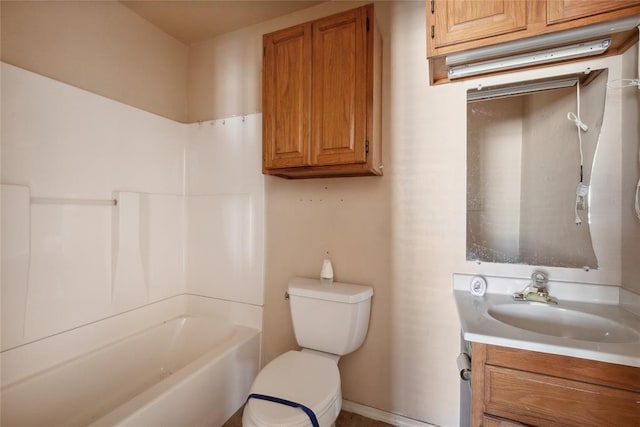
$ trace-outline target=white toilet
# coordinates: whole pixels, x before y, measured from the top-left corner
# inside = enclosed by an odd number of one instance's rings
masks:
[[[340,411],[342,402],[340,376],[337,365],[340,356],[351,353],[361,346],[367,333],[373,292],[371,287],[335,282],[331,285],[320,284],[320,280],[300,278],[295,278],[289,281],[288,290],[292,318],[296,340],[303,349],[299,351],[289,351],[277,357],[261,370],[252,384],[250,393],[269,396],[304,405],[314,413],[320,427],[333,426]],[[244,427],[312,426],[309,415],[301,409],[251,397],[245,405],[242,422]]]

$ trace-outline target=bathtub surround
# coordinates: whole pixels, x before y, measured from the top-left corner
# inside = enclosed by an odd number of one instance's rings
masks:
[[[255,115],[208,123],[207,127],[177,123],[10,65],[2,63],[2,379],[2,422],[11,424],[42,425],[43,421],[72,425],[156,424],[160,422],[220,425],[242,405],[260,365],[260,342],[262,326],[262,181],[259,152],[252,148],[259,144],[260,117]],[[175,337],[156,333],[177,321],[148,329],[182,315],[198,316],[200,323],[229,324],[229,337],[222,332],[220,343],[174,343]],[[233,174],[245,177],[224,188],[211,186],[206,180],[217,182],[226,168],[208,169],[219,156],[237,151],[245,155],[245,165],[233,164]],[[38,411],[30,411],[34,399],[49,402]],[[43,397],[59,389],[65,383],[59,400]],[[169,353],[182,348],[177,360]],[[137,337],[156,337],[139,343]],[[68,405],[81,402],[83,410]],[[108,371],[110,379],[99,377]]]
[[[2,326],[2,350],[34,341],[181,294],[194,294],[260,306],[262,299],[262,180],[259,153],[254,149],[259,143],[260,116],[255,115],[230,119],[225,122],[187,125],[174,122],[4,63],[2,67]],[[221,157],[237,151],[246,163],[211,169]],[[234,176],[241,177],[233,185],[222,188],[218,176]],[[100,202],[116,200],[116,205]]]

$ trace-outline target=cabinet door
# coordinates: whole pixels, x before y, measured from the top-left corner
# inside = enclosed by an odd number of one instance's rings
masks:
[[[365,145],[366,131],[366,61],[366,7],[350,11],[313,22],[313,79],[312,102],[312,164],[318,165],[358,164],[366,161]]]
[[[613,1],[609,0],[547,0],[547,24],[552,24],[582,18],[629,7],[640,5],[640,1],[620,0]]]
[[[482,427],[526,427],[526,425],[509,420],[504,419],[485,415],[483,417],[483,422]]]
[[[311,24],[304,24],[266,35],[263,40],[264,53],[263,64],[263,170],[292,167],[305,166],[310,165],[310,101],[311,79]]]
[[[434,26],[431,30],[433,39],[436,47],[503,34],[525,29],[527,25],[526,2],[521,0],[492,0],[488,1],[466,0],[440,0],[434,2]]]
[[[637,426],[640,419],[640,393],[587,383],[501,367],[486,365],[484,372],[484,386],[486,413],[524,423],[535,425],[556,425],[589,427],[612,426]]]

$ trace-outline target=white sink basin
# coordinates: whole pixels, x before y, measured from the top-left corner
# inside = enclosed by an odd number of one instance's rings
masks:
[[[640,341],[640,332],[625,325],[614,321],[605,317],[583,312],[540,303],[522,302],[524,303],[507,303],[494,305],[488,309],[489,316],[505,324],[532,332],[559,337],[563,337],[577,340],[606,343],[634,343]]]

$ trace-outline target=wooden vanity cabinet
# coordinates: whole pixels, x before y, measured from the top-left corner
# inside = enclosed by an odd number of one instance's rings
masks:
[[[496,427],[501,426],[595,426],[638,427],[640,423],[640,368],[497,346],[472,343],[472,426]]]
[[[447,82],[446,66],[444,62],[444,55],[525,38],[566,30],[640,14],[640,0],[501,0],[427,0],[427,55],[430,59],[431,75],[431,83]],[[614,36],[607,54],[619,53],[631,45],[637,38],[637,29]]]
[[[380,111],[381,79],[381,37],[375,22],[373,5],[369,5],[264,35],[263,82],[263,173],[290,178],[301,178],[333,176],[381,175]]]

